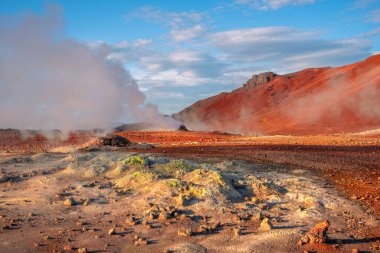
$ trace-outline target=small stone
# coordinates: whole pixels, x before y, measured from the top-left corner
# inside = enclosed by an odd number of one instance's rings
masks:
[[[241,229],[239,228],[234,228],[233,231],[233,236],[235,237],[239,237],[241,234]]]
[[[126,221],[125,221],[127,225],[133,226],[137,224],[137,220],[133,217],[131,215],[131,217],[126,219]]]
[[[259,205],[259,208],[262,210],[269,210],[270,208],[270,207],[267,203],[263,203]]]
[[[143,238],[140,238],[134,241],[134,245],[137,246],[147,245],[148,243],[148,241],[147,240]]]
[[[87,253],[87,249],[85,248],[80,248],[76,251],[79,253]]]
[[[10,179],[8,177],[2,174],[0,174],[0,183],[4,183],[8,181]]]
[[[39,247],[40,245],[40,243],[34,242],[33,243],[34,248],[35,247]]]
[[[359,253],[360,251],[358,249],[354,248],[353,250],[352,248],[352,253]]]
[[[257,204],[259,203],[259,199],[256,197],[252,197],[251,199],[251,203],[256,205]]]
[[[108,235],[115,235],[116,233],[116,232],[115,228],[112,228],[108,231]]]
[[[272,229],[273,227],[269,219],[268,218],[264,218],[260,225],[260,230],[263,231],[268,231]]]
[[[209,227],[205,225],[200,225],[202,226],[196,227],[194,232],[197,234],[201,234],[209,232]]]
[[[75,200],[71,197],[69,198],[68,198],[62,203],[66,206],[71,206],[75,204]]]
[[[178,233],[177,231],[178,236],[192,236],[193,234],[190,228],[182,228],[178,229]]]
[[[177,204],[180,208],[181,207],[185,206],[185,202],[186,200],[184,195],[183,194],[179,194],[179,196],[177,198]]]
[[[142,224],[145,228],[151,229],[152,227],[152,225],[148,222],[150,221],[144,220],[143,219]]]
[[[187,220],[187,216],[185,214],[181,214],[179,217],[179,219],[185,221],[183,220]]]
[[[210,229],[211,231],[215,231],[217,228],[221,227],[221,223],[220,222],[216,222],[210,225]]]
[[[155,216],[153,212],[150,212],[148,218],[149,220],[153,221],[155,218]]]
[[[64,251],[72,251],[73,249],[71,245],[65,245],[63,248]]]
[[[159,215],[158,219],[164,221],[168,219],[168,215],[167,212],[161,212]]]
[[[44,236],[45,241],[46,240],[50,240],[54,239],[54,238],[48,235],[46,236]]]
[[[263,218],[263,216],[261,212],[256,213],[255,215],[253,215],[251,219],[254,220],[258,221],[256,220],[262,220]]]

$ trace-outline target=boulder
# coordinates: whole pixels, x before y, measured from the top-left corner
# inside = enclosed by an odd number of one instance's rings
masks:
[[[261,223],[260,226],[259,230],[260,229],[262,231],[268,231],[272,229],[273,227],[273,226],[268,218],[264,218]]]
[[[123,147],[129,146],[131,142],[127,139],[121,136],[114,134],[107,134],[106,136],[102,137],[99,138],[100,144],[100,145],[104,146]]]
[[[186,127],[186,126],[182,124],[178,127],[177,131],[189,131]]]
[[[301,245],[310,243],[311,244],[316,244],[324,243],[328,242],[329,239],[327,235],[327,232],[330,225],[330,222],[327,220],[319,223],[299,240],[298,244]]]

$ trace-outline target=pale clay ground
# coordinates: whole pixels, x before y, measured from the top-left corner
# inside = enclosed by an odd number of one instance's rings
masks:
[[[73,247],[72,253],[83,247],[90,252],[160,252],[171,249],[176,252],[209,252],[302,252],[302,248],[296,245],[301,235],[321,221],[328,219],[331,224],[329,236],[335,240],[335,249],[351,252],[353,246],[346,242],[350,239],[365,236],[369,228],[379,226],[379,221],[367,214],[362,207],[343,197],[333,188],[321,179],[303,170],[288,170],[281,165],[252,164],[240,161],[200,160],[179,160],[151,155],[138,156],[130,153],[116,151],[47,153],[0,158],[0,226],[0,252],[59,252],[69,245]],[[219,222],[223,225],[211,233],[197,233],[192,236],[177,236],[178,229],[189,228],[197,232],[200,226]],[[175,206],[177,211],[186,214],[186,219],[173,218],[148,220],[147,216],[151,213],[167,212],[170,206]],[[259,213],[270,218],[274,228],[269,231],[259,231],[260,221],[255,219]],[[147,220],[153,228],[140,224],[132,225],[125,222],[130,214],[139,221]],[[148,245],[134,246],[134,235],[147,239]],[[63,201],[71,196],[77,204],[65,207]],[[179,194],[185,199],[185,206],[178,204]],[[238,236],[233,235],[234,228],[240,228],[242,234]],[[108,235],[110,228],[115,228],[115,235]]]

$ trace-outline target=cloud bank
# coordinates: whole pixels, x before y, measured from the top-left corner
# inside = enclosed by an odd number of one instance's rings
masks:
[[[326,65],[342,65],[350,61],[359,60],[369,55],[368,53],[372,45],[363,38],[332,40],[319,39],[319,32],[315,31],[301,31],[288,27],[258,27],[260,28],[241,29],[226,31],[216,33],[209,35],[209,43],[225,53],[228,60],[236,62],[258,62],[263,61],[275,63],[272,65],[283,71],[290,71],[310,67],[316,67]]]

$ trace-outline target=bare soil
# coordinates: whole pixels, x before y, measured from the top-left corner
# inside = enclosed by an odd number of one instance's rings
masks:
[[[78,151],[78,147],[88,146],[91,141],[91,137],[75,138],[61,145],[33,139],[19,147],[15,141],[10,145],[0,141],[1,150],[0,167],[1,171],[0,190],[0,252],[57,252],[62,251],[77,252],[80,247],[90,252],[300,252],[304,250],[322,252],[351,252],[354,248],[366,252],[376,252],[380,246],[379,216],[380,212],[380,139],[376,136],[360,135],[255,137],[231,135],[219,133],[173,132],[124,132],[119,134],[134,142],[151,143],[156,147],[152,149],[102,149],[96,152]],[[330,240],[327,244],[297,246],[297,240],[318,223],[327,219],[332,223],[328,233]],[[260,220],[267,216],[274,227],[269,231],[260,230]],[[67,198],[72,198],[72,205],[65,205]],[[182,236],[187,230],[191,231],[192,236]],[[181,206],[178,202],[182,196],[185,203]],[[165,219],[159,218],[161,213],[168,214]],[[212,229],[219,221],[221,225]]]

